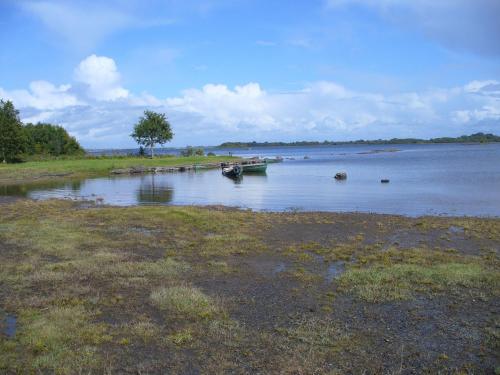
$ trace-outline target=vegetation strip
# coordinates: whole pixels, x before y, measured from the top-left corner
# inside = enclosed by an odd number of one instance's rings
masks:
[[[69,176],[76,178],[98,177],[110,174],[112,170],[120,169],[164,167],[169,168],[177,168],[181,166],[198,166],[211,165],[238,160],[238,158],[226,156],[202,156],[180,157],[164,156],[153,159],[133,157],[103,157],[53,160],[45,161],[28,162],[17,164],[0,164],[0,183],[6,185],[22,181],[37,180]]]

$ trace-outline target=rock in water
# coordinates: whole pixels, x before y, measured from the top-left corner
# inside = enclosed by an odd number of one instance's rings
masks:
[[[347,174],[344,172],[339,172],[335,174],[334,178],[338,180],[343,180],[347,179]]]
[[[388,183],[391,181],[388,179],[381,179],[381,183]]]

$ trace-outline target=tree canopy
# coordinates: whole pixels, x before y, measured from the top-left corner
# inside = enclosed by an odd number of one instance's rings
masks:
[[[173,136],[171,126],[167,119],[165,114],[153,112],[154,111],[145,111],[143,116],[139,119],[138,123],[134,127],[134,131],[131,135],[139,145],[150,148],[152,158],[154,155],[154,148],[156,144],[162,145],[171,140]]]
[[[26,155],[48,155],[52,156],[69,155],[79,155],[85,152],[75,138],[70,136],[64,128],[60,126],[46,123],[31,124],[23,125],[19,117],[19,111],[15,109],[14,104],[10,101],[5,101],[0,99],[0,162],[21,161]]]
[[[31,124],[27,124],[24,128],[26,135],[26,153],[32,155],[39,154],[55,156],[66,155],[76,155],[85,153],[83,149],[74,137],[71,137],[63,127],[45,123],[39,123],[35,125]]]
[[[0,162],[6,163],[4,162],[16,160],[25,149],[26,140],[23,130],[22,124],[19,118],[19,111],[16,110],[12,102],[0,100]]]

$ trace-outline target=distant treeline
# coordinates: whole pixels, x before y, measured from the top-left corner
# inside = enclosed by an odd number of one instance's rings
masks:
[[[500,137],[492,134],[486,134],[481,132],[470,135],[465,135],[458,137],[444,137],[428,139],[406,138],[394,138],[387,140],[380,139],[376,140],[367,140],[343,141],[307,141],[285,142],[226,142],[221,144],[218,148],[238,148],[261,147],[297,146],[311,146],[334,145],[365,144],[418,144],[441,143],[481,143],[500,142]]]
[[[74,137],[71,137],[63,127],[56,125],[44,123],[33,124],[29,123],[25,125],[20,120],[19,113],[10,101],[6,101],[0,100],[0,162],[4,162],[19,161],[31,158],[43,157],[54,157],[70,155],[83,155],[85,152]]]

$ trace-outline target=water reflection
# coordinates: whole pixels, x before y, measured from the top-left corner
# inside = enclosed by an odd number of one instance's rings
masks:
[[[155,174],[150,174],[152,175],[145,176],[141,178],[141,183],[137,192],[137,202],[141,204],[151,204],[155,203],[162,204],[170,203],[173,199],[173,194],[174,190],[172,186],[168,182],[163,179],[157,179]]]
[[[13,185],[0,186],[0,195],[7,196],[28,197],[32,197],[31,193],[38,191],[57,190],[63,189],[75,193],[80,191],[84,180],[70,180],[68,181],[53,181],[35,182],[27,184]]]
[[[358,211],[412,215],[437,214],[460,215],[500,215],[500,144],[467,146],[455,145],[415,145],[401,146],[402,152],[380,153],[368,153],[371,146],[340,148],[333,147],[308,149],[311,160],[303,160],[304,149],[297,150],[289,148],[274,151],[295,157],[295,161],[286,160],[282,163],[269,164],[267,174],[246,174],[240,179],[234,180],[224,177],[219,169],[191,172],[136,176],[118,176],[59,182],[49,182],[4,186],[0,186],[0,194],[42,199],[55,198],[87,199],[120,206],[143,204],[214,205],[218,204],[263,210],[284,211],[292,207],[315,211]],[[333,178],[337,171],[347,171],[348,179],[339,182]],[[390,178],[391,184],[380,184],[381,178]]]

